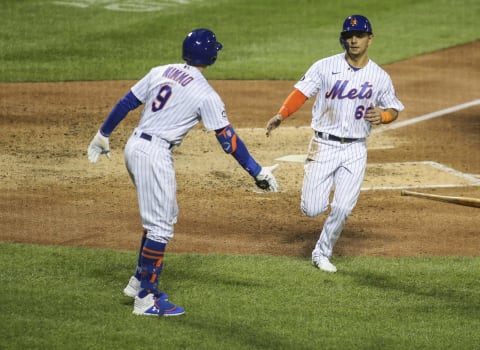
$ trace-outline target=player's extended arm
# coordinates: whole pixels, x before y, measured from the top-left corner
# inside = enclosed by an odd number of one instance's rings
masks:
[[[142,103],[130,90],[113,108],[92,140],[88,148],[88,157],[91,163],[95,163],[97,162],[101,154],[106,154],[109,159],[110,157],[109,136],[115,128],[126,116],[130,111],[137,108]]]
[[[250,154],[246,146],[240,138],[235,132],[232,126],[229,125],[224,128],[215,131],[217,139],[226,153],[232,155],[237,161],[255,180],[257,186],[262,189],[272,192],[278,192],[278,184],[272,172],[279,166],[275,165],[270,167],[261,167]]]
[[[282,121],[295,112],[305,103],[308,98],[300,90],[296,89],[287,97],[282,106],[276,115],[269,120],[266,127],[266,135],[270,136],[271,132],[280,125]]]

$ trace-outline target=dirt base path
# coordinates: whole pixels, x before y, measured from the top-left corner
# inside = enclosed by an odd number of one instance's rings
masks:
[[[480,209],[400,196],[401,188],[411,188],[430,193],[480,198],[480,108],[478,104],[423,121],[405,125],[406,121],[478,99],[480,88],[480,43],[476,42],[383,67],[391,74],[400,98],[406,107],[395,129],[379,128],[369,140],[369,164],[361,196],[334,251],[334,255],[407,256],[434,255],[451,255],[478,256],[480,252]],[[123,146],[138,120],[139,111],[132,112],[111,137],[112,161],[103,160],[95,166],[88,164],[86,153],[88,143],[113,105],[133,85],[132,81],[112,82],[95,82],[0,84],[0,140],[2,152],[0,156],[0,211],[0,241],[82,246],[132,250],[137,250],[141,229],[135,193],[124,166]],[[175,237],[169,247],[169,252],[184,252],[242,254],[265,254],[309,257],[327,214],[314,219],[301,216],[299,205],[303,172],[302,157],[306,150],[311,134],[309,127],[311,101],[282,125],[272,138],[265,138],[262,128],[291,90],[294,81],[211,81],[224,100],[231,121],[258,161],[266,165],[280,163],[276,175],[282,188],[279,194],[257,193],[252,181],[230,156],[225,156],[213,135],[198,128],[188,135],[182,146],[175,151],[180,212]]]

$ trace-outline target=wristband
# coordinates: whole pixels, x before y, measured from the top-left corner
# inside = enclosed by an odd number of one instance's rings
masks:
[[[381,113],[381,123],[385,124],[393,121],[393,115],[388,111],[384,111],[382,112]]]

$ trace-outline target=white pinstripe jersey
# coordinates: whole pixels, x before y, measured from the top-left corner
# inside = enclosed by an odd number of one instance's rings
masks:
[[[366,66],[356,71],[349,65],[345,58],[345,52],[316,61],[308,70],[302,79],[295,84],[295,88],[299,90],[308,98],[317,95],[312,110],[312,121],[311,125],[314,130],[328,133],[339,137],[356,138],[364,138],[370,134],[371,124],[363,119],[366,110],[372,103],[382,109],[391,108],[401,111],[404,107],[397,97],[390,77],[383,69],[370,59]]]
[[[184,64],[171,64],[153,68],[149,73],[135,84],[131,89],[132,93],[145,105],[137,129],[159,137],[172,143],[179,144],[188,132],[201,120],[205,128],[209,131],[223,128],[229,124],[224,103],[218,94],[211,86],[203,75],[197,68]]]

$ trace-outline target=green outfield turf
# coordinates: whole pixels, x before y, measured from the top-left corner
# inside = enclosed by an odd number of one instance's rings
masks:
[[[137,257],[134,252],[119,252],[91,249],[25,245],[0,243],[0,296],[0,349],[209,349],[296,349],[477,349],[480,342],[480,281],[478,277],[480,262],[479,258],[386,258],[344,257],[334,259],[340,270],[337,274],[318,273],[306,259],[278,257],[169,254],[164,261],[167,267],[162,275],[161,288],[171,296],[172,301],[186,307],[186,314],[173,318],[151,318],[131,315],[133,302],[120,293],[128,281]]]
[[[39,81],[137,79],[153,66],[181,60],[181,41],[192,28],[208,27],[215,31],[224,48],[214,69],[208,70],[209,79],[297,79],[315,59],[340,51],[338,37],[344,17],[354,13],[363,13],[371,20],[376,38],[370,54],[380,64],[401,60],[414,55],[479,39],[477,20],[480,9],[480,2],[476,0],[448,1],[444,0],[367,0],[354,2],[345,0],[324,0],[320,1],[252,0],[235,1],[219,0],[166,0],[162,1],[122,0],[113,1],[97,0],[56,1],[36,0],[2,0],[0,7],[0,34],[0,81]]]

